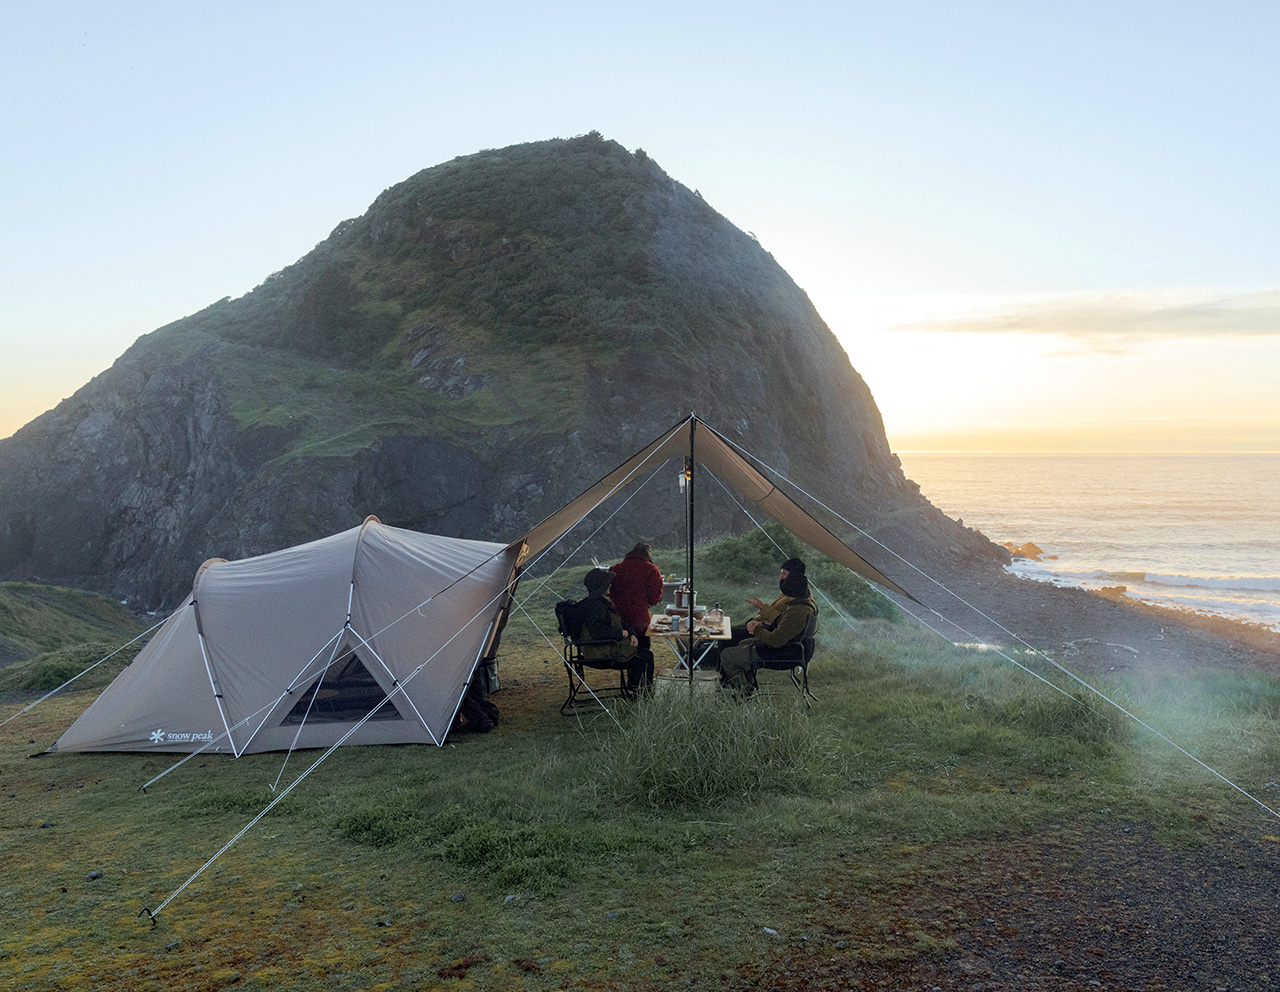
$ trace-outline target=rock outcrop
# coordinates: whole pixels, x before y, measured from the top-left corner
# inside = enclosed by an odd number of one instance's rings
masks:
[[[1006,552],[936,511],[904,477],[869,390],[804,293],[761,246],[647,158],[594,135],[478,153],[427,170],[382,194],[363,217],[344,222],[310,254],[238,300],[226,300],[139,339],[115,364],[67,400],[0,443],[0,577],[79,585],[160,609],[181,599],[202,560],[262,553],[350,527],[372,512],[391,524],[457,536],[511,540],[691,411],[910,560],[999,560]],[[672,473],[607,526],[600,540],[675,539],[682,522]],[[703,534],[742,528],[746,518],[710,484],[699,499]],[[896,563],[870,543],[859,548],[893,574]]]

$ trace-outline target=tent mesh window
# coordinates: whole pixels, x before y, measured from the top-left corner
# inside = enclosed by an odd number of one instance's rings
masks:
[[[402,716],[393,704],[387,701],[386,693],[370,673],[357,654],[351,652],[336,660],[326,671],[320,682],[318,691],[312,686],[302,693],[300,698],[283,722],[287,724],[357,722],[376,708],[372,720],[401,720]]]

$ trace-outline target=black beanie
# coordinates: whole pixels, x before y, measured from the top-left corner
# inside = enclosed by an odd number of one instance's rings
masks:
[[[804,576],[806,572],[806,567],[804,562],[797,558],[791,558],[781,564],[780,568],[794,574]]]
[[[598,567],[590,570],[583,579],[583,583],[591,596],[601,595],[609,588],[615,576],[614,572],[606,568]]]

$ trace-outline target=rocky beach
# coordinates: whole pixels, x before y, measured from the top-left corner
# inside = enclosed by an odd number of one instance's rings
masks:
[[[1082,589],[1062,587],[1013,575],[995,563],[980,561],[948,571],[939,580],[946,590],[929,583],[910,587],[928,606],[985,642],[1008,647],[1034,647],[1072,671],[1087,672],[1130,670],[1171,671],[1215,668],[1252,669],[1280,675],[1280,634],[1265,626],[1217,616],[1161,607],[1135,601],[1120,594],[1107,595]],[[962,631],[943,629],[954,640],[963,640]]]

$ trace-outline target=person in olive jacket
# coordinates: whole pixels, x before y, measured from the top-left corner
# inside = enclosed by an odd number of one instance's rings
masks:
[[[749,695],[754,689],[754,674],[760,657],[801,638],[809,621],[817,612],[801,562],[793,558],[784,565],[779,584],[781,595],[767,606],[759,601],[760,615],[746,624],[747,637],[735,645],[721,650],[719,662],[722,686],[736,692]]]
[[[719,668],[721,654],[751,636],[758,625],[773,626],[791,599],[784,591],[770,603],[766,604],[757,596],[748,597],[745,602],[757,611],[755,617],[742,625],[735,624],[730,627],[730,637],[726,640],[715,641],[702,647],[709,647],[709,652],[704,662],[704,667]],[[805,562],[798,558],[791,558],[781,564],[779,580],[781,586],[792,574],[803,581],[805,594],[816,615],[817,611],[808,587]]]

